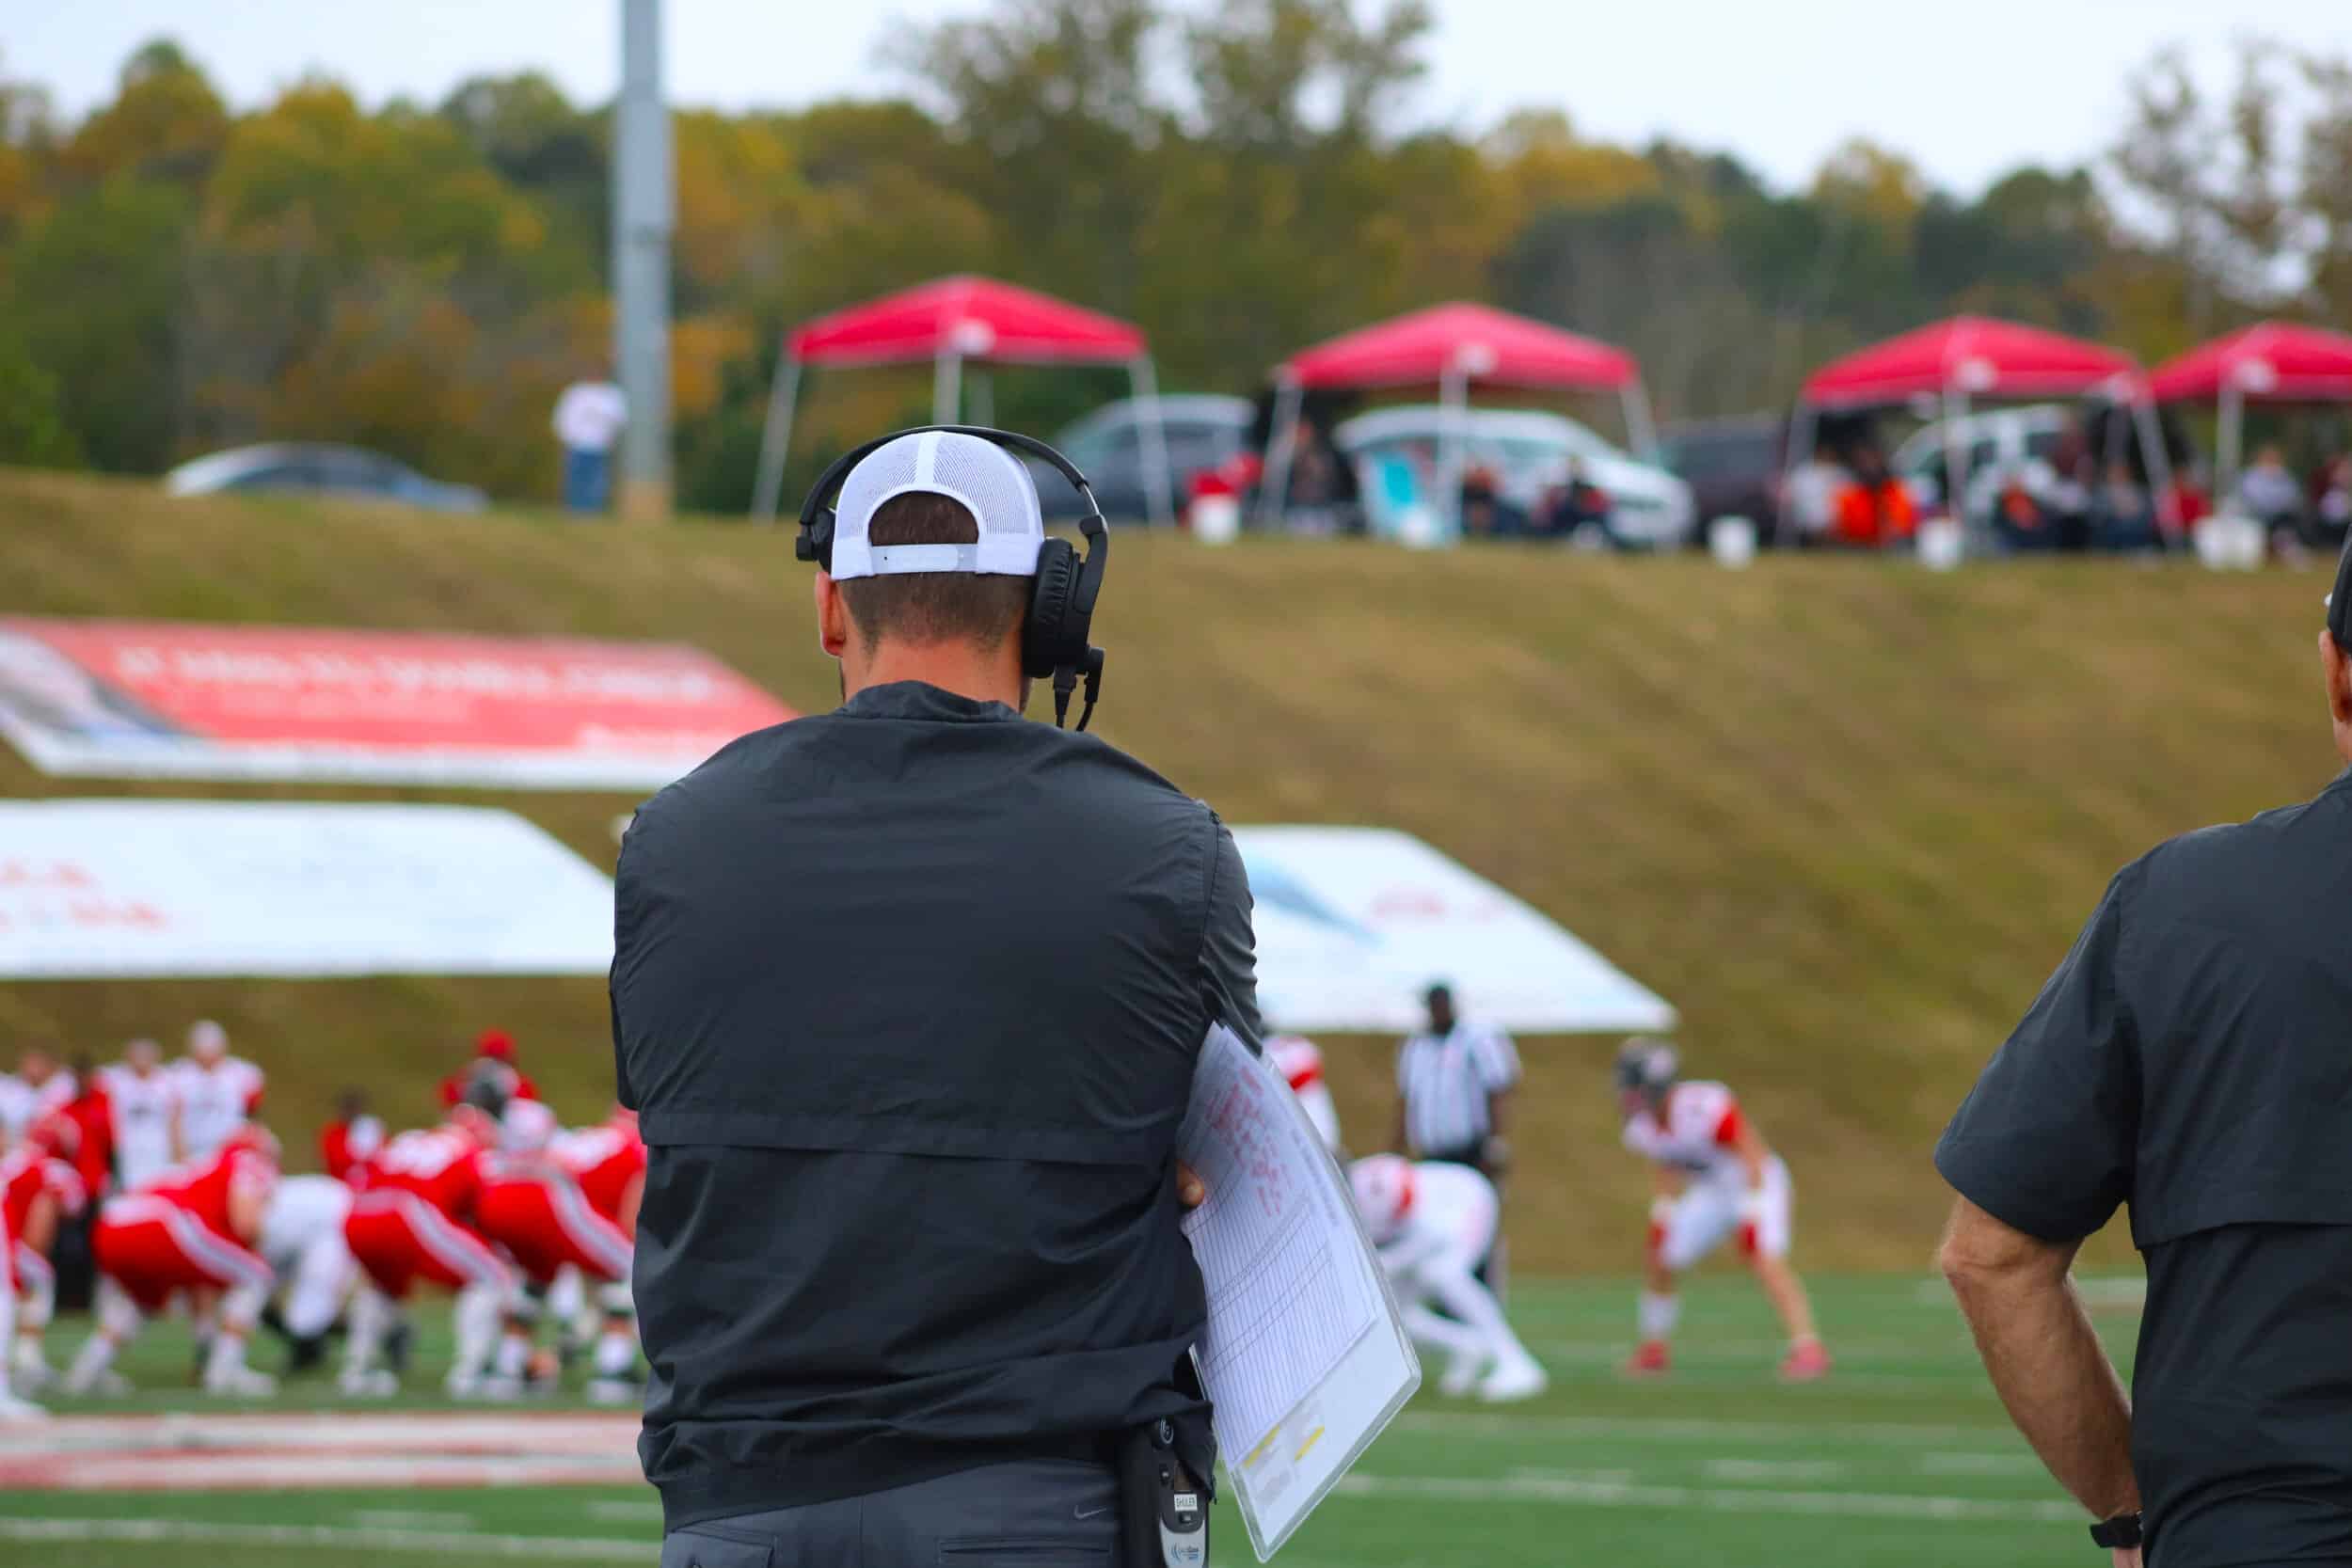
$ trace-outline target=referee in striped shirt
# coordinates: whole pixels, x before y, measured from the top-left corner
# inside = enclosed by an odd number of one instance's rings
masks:
[[[1498,1181],[1508,1162],[1504,1137],[1508,1099],[1519,1077],[1520,1067],[1514,1044],[1501,1030],[1461,1020],[1456,1014],[1451,988],[1439,982],[1427,990],[1428,1029],[1406,1039],[1398,1056],[1398,1106],[1393,1147],[1416,1159],[1465,1164]]]

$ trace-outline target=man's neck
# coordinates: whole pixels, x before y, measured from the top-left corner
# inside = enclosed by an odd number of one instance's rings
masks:
[[[1017,708],[1021,705],[1021,676],[1017,649],[1004,644],[988,650],[969,643],[945,642],[919,644],[883,643],[874,648],[853,675],[845,663],[845,698],[871,687],[904,682],[919,682],[974,701],[1000,703]]]

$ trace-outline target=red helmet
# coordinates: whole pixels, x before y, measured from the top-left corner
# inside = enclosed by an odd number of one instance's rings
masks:
[[[478,1055],[501,1061],[511,1061],[515,1052],[513,1037],[503,1030],[490,1029],[483,1032],[477,1037],[476,1047]]]
[[[72,1118],[60,1112],[53,1111],[35,1120],[25,1134],[28,1145],[45,1151],[53,1157],[71,1160],[78,1155],[82,1141],[81,1127]]]

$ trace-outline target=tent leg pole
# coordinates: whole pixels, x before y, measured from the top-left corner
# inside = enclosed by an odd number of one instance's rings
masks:
[[[950,424],[956,422],[961,398],[961,361],[960,356],[952,352],[942,352],[935,360],[933,422],[937,424]]]
[[[773,381],[763,434],[750,517],[757,523],[772,524],[776,516],[802,368],[798,359],[788,359],[780,366]]]
[[[1151,520],[1154,527],[1169,527],[1175,522],[1176,503],[1154,367],[1148,356],[1130,362],[1131,388],[1140,414],[1139,428],[1142,443],[1147,494],[1152,512]]]
[[[1295,382],[1284,382],[1278,388],[1271,415],[1272,423],[1266,461],[1262,477],[1258,512],[1263,522],[1279,525],[1286,508],[1287,485],[1294,458],[1295,432],[1303,405],[1303,388]]]
[[[2242,390],[2226,377],[2218,398],[2217,464],[2212,502],[2217,513],[2233,499],[2242,457],[2244,403]]]
[[[1442,514],[1447,522],[1452,542],[1459,542],[1462,532],[1462,489],[1465,463],[1464,437],[1467,414],[1468,373],[1458,368],[1450,368],[1440,382],[1440,396],[1442,437],[1439,483],[1441,486]]]
[[[1623,391],[1624,413],[1631,452],[1645,462],[1655,464],[1658,460],[1658,444],[1653,416],[1645,385],[1637,375]]]
[[[1967,527],[1965,486],[1966,478],[1962,458],[1961,421],[1967,417],[1969,401],[1965,393],[1947,387],[1944,399],[1944,445],[1947,485],[1945,500],[1947,515],[1964,531]]]
[[[2132,406],[2158,528],[2160,544],[2169,548],[2182,526],[2157,409],[2152,400],[2145,395],[2135,397]]]

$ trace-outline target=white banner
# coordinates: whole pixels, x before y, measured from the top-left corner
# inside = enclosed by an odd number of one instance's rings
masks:
[[[1631,1033],[1672,1029],[1675,1009],[1551,919],[1408,834],[1382,829],[1278,826],[1234,828],[1254,893],[1260,1006],[1269,1029],[1404,1034],[1423,1025],[1422,993],[1433,981],[1450,983],[1464,1014],[1517,1033]]]
[[[441,805],[79,800],[0,802],[0,977],[315,976],[394,974],[601,974],[610,963],[612,894],[609,878],[535,826],[504,810]]]

